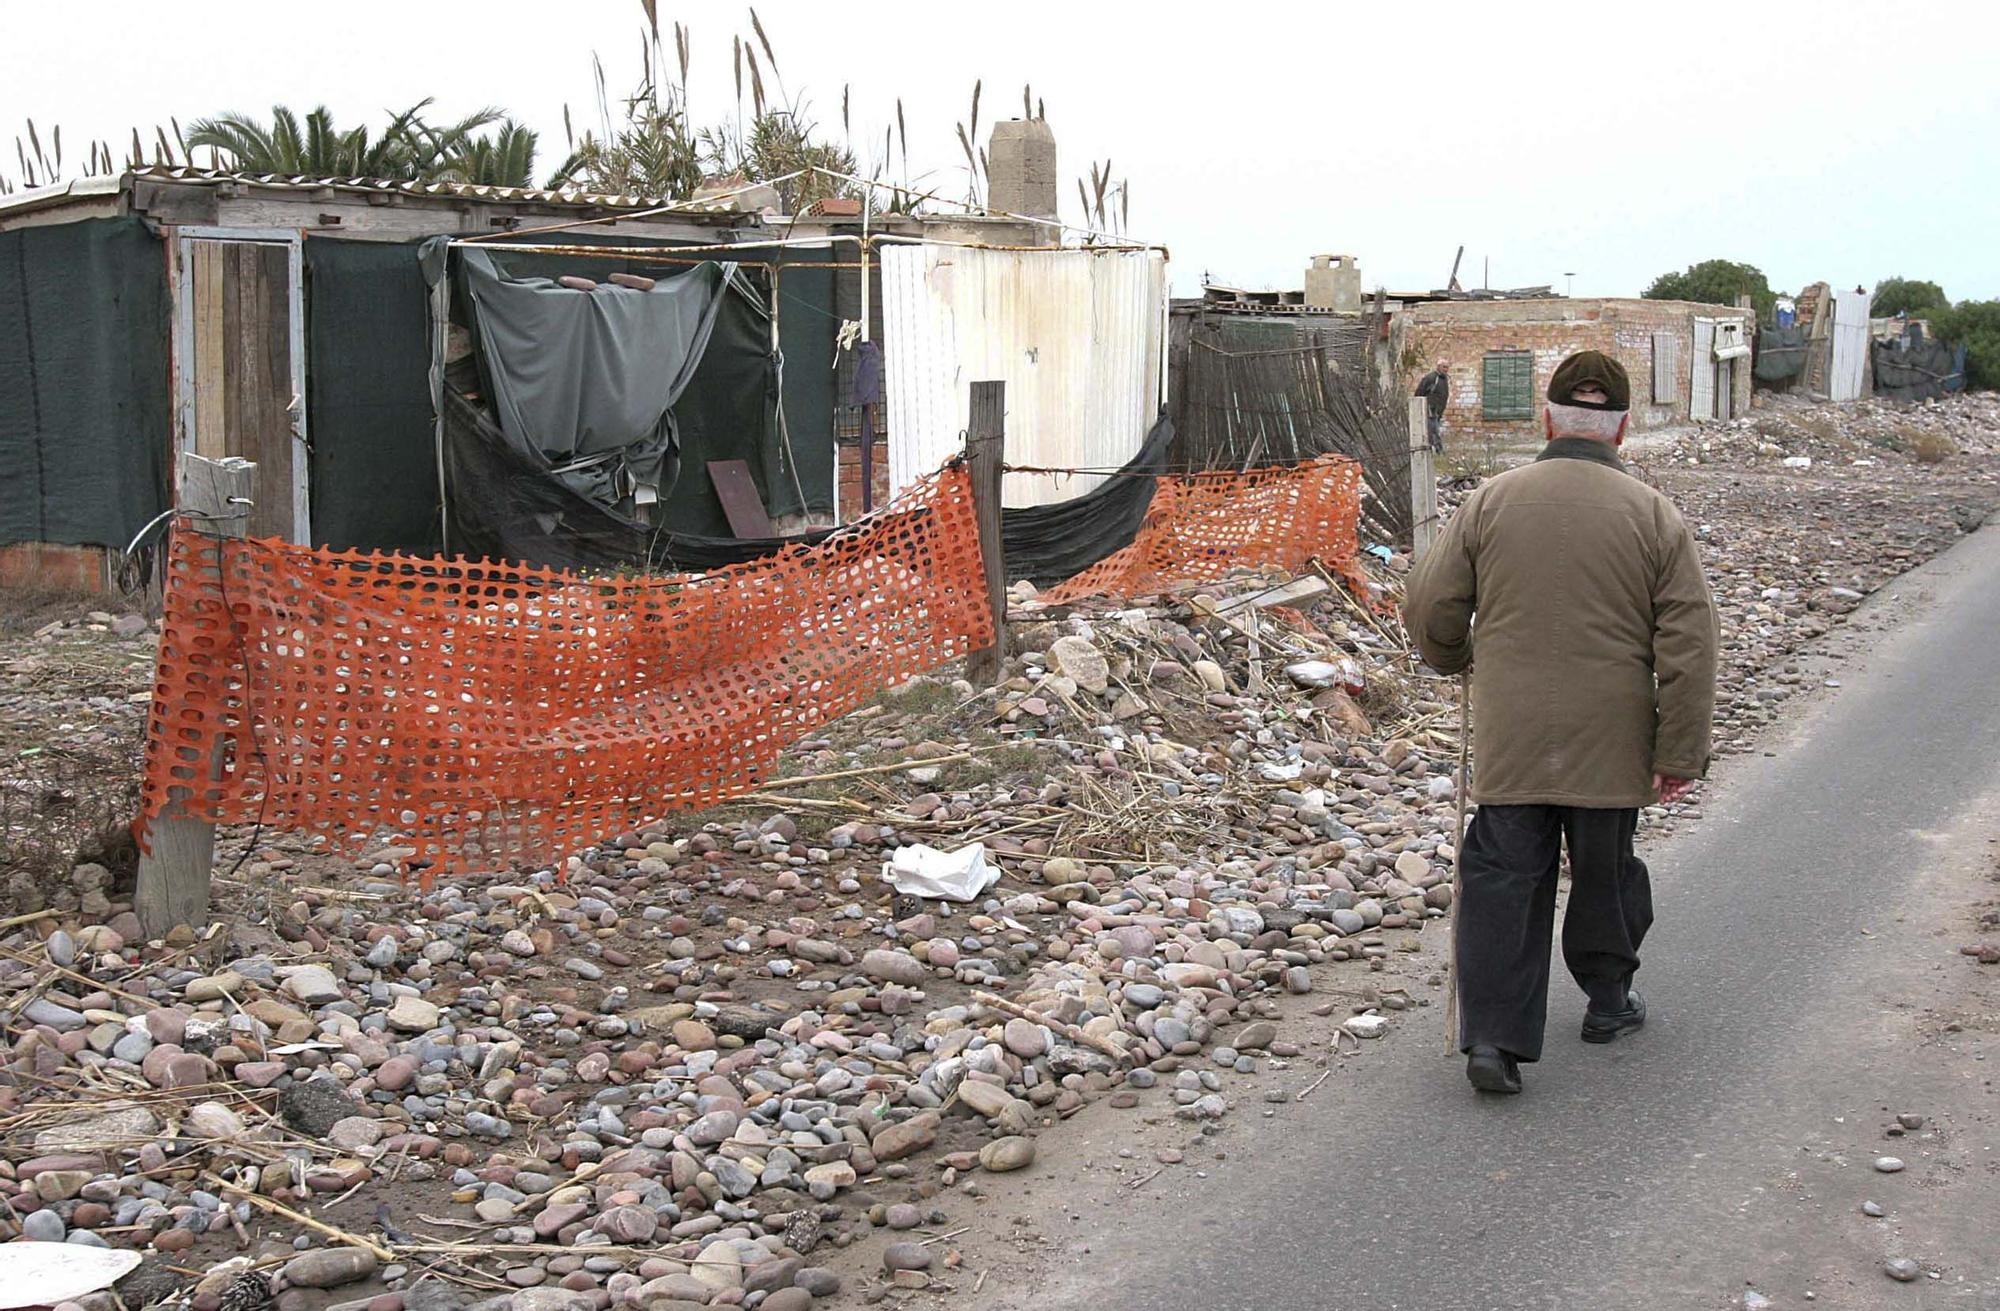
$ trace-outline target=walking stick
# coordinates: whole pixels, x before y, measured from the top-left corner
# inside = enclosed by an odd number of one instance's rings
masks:
[[[1458,683],[1458,695],[1460,738],[1457,766],[1455,795],[1457,808],[1452,882],[1451,925],[1448,941],[1446,1024],[1447,1055],[1457,1055],[1459,985],[1456,946],[1462,884],[1463,845],[1465,836],[1469,749],[1471,737],[1469,714],[1468,675],[1461,673]]]

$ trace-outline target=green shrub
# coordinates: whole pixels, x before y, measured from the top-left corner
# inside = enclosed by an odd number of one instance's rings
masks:
[[[2000,389],[2000,300],[1962,301],[1952,309],[1931,315],[1932,328],[1939,339],[1951,344],[1967,347],[1967,384],[1974,388]]]
[[[1887,318],[1901,313],[1920,318],[1950,308],[1950,302],[1938,283],[1895,276],[1884,279],[1877,284],[1872,300],[1872,316]]]

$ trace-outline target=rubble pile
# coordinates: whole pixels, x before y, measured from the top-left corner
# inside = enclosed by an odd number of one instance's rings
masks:
[[[1665,457],[1688,464],[1766,465],[1798,470],[1829,465],[1864,468],[1880,465],[1941,465],[1956,457],[1990,457],[2000,445],[2000,394],[1975,393],[1915,403],[1871,399],[1855,404],[1816,403],[1793,395],[1759,392],[1753,413],[1730,421],[1697,425],[1651,446],[1641,459]]]
[[[281,1290],[360,1284],[392,1296],[442,1282],[466,1300],[530,1290],[512,1306],[728,1301],[799,1306],[837,1283],[811,1249],[939,1223],[946,1189],[977,1193],[980,1174],[1028,1167],[1040,1132],[1097,1096],[1162,1102],[1196,1126],[1229,1113],[1226,1075],[1285,1052],[1268,998],[1313,991],[1318,965],[1373,971],[1449,901],[1450,707],[1406,692],[1390,623],[1314,578],[1274,591],[1246,578],[1237,593],[1087,615],[1044,611],[1022,590],[1020,644],[997,691],[929,681],[901,689],[796,753],[759,813],[651,825],[545,871],[446,882],[427,893],[392,880],[392,850],[356,870],[260,847],[241,868],[221,924],[150,946],[104,868],[80,866],[46,918],[13,929],[0,969],[18,1033],[0,1106],[10,1151],[0,1184],[24,1237],[151,1248],[202,1271],[194,1305],[214,1308],[245,1270],[279,1274]],[[887,856],[917,837],[953,847],[982,840],[1001,880],[971,904],[904,896],[882,879]],[[921,1284],[929,1247],[891,1246],[885,1280]],[[348,1237],[283,1222],[306,1209]],[[1365,703],[1399,736],[1377,734]]]
[[[1791,694],[1824,681],[1797,657],[1872,592],[1976,530],[2000,507],[2000,398],[1981,393],[1915,405],[1874,402],[1842,407],[1774,397],[1764,413],[1723,425],[1705,425],[1679,438],[1664,460],[1657,446],[1633,454],[1634,469],[1673,499],[1701,542],[1705,567],[1721,613],[1722,667],[1718,691],[1716,745],[1720,755],[1747,750]],[[1913,454],[1926,436],[1947,442],[1952,453],[1936,461]]]
[[[734,1305],[794,1311],[842,1294],[943,1283],[958,1259],[949,1242],[995,1173],[1031,1168],[1057,1146],[1056,1125],[1093,1100],[1174,1115],[1197,1137],[1232,1123],[1232,1078],[1302,1054],[1281,1025],[1287,996],[1340,1018],[1334,1052],[1362,1049],[1441,982],[1423,927],[1449,910],[1458,725],[1454,686],[1414,663],[1392,614],[1400,559],[1388,560],[1373,606],[1320,578],[1239,577],[1202,593],[1063,609],[1019,586],[1009,598],[1013,649],[996,688],[925,678],[896,689],[788,753],[781,775],[726,809],[654,823],[548,867],[405,886],[393,844],[352,865],[288,835],[224,834],[215,925],[148,943],[131,911],[128,871],[96,861],[10,884],[14,919],[0,919],[0,1010],[10,1042],[0,1074],[0,1235],[147,1251],[153,1258],[119,1287],[127,1307],[185,1294],[202,1311],[338,1306],[356,1311],[592,1311]],[[1994,500],[1994,465],[1968,435],[1955,458],[1789,468],[1773,457],[1642,464],[1694,523],[1725,619],[1719,744],[1740,750],[1788,695],[1817,681],[1800,652],[1871,591],[1972,529]],[[44,628],[0,646],[0,696],[12,717],[0,754],[11,787],[38,744],[138,742],[151,633],[108,616]],[[960,901],[902,891],[891,865],[924,868],[917,843],[999,877]],[[867,1286],[830,1253],[867,1242]]]

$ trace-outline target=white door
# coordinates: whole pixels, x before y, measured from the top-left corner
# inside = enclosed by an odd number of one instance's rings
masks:
[[[1716,417],[1714,341],[1715,325],[1713,320],[1695,319],[1693,330],[1693,348],[1691,358],[1691,385],[1689,415],[1692,420],[1710,420]]]

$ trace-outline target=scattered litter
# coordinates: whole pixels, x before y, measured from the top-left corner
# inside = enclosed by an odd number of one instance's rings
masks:
[[[1342,1028],[1357,1038],[1370,1039],[1380,1038],[1387,1031],[1388,1023],[1384,1017],[1371,1012],[1351,1017],[1342,1023]]]
[[[897,849],[883,867],[883,880],[900,892],[921,897],[967,902],[972,901],[1000,878],[1000,870],[986,862],[986,849],[982,843],[974,843],[949,853],[923,844],[916,844]]]

